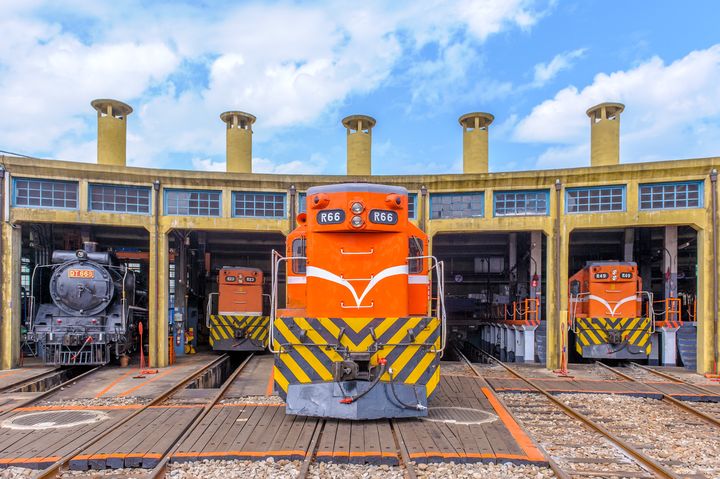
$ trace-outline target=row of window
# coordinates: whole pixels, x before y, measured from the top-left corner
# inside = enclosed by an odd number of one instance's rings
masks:
[[[23,207],[78,209],[78,182],[15,178],[14,183],[13,205]],[[89,188],[89,206],[91,211],[149,214],[151,207],[151,192],[149,187],[91,184]],[[702,182],[679,182],[671,183],[639,185],[639,206],[641,210],[694,208],[703,208]],[[625,210],[625,187],[620,184],[611,186],[567,188],[565,209],[567,213],[621,212]],[[169,215],[196,216],[220,216],[222,207],[221,191],[168,189],[164,193],[164,214]],[[498,191],[493,194],[493,214],[498,217],[517,216],[541,216],[549,214],[549,190],[533,190],[529,191]],[[439,193],[430,195],[430,219],[439,219],[484,217],[484,192],[468,192],[464,193]],[[286,218],[286,193],[245,192],[232,192],[232,215],[237,217]],[[417,194],[411,193],[408,199],[408,212],[411,219],[416,218]],[[304,212],[306,207],[305,193],[298,193],[299,212]]]

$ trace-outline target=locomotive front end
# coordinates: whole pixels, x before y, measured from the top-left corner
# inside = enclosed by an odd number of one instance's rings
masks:
[[[289,414],[356,419],[423,416],[427,414],[427,401],[439,381],[439,363],[444,346],[444,317],[442,303],[442,266],[427,255],[427,235],[408,220],[408,194],[404,188],[369,184],[345,184],[309,188],[307,192],[307,214],[299,215],[300,226],[288,236],[286,257],[275,254],[273,265],[271,328],[272,349],[275,354],[274,378],[277,389],[285,399]],[[278,273],[285,266],[287,294],[285,309],[277,306]],[[436,285],[436,301],[432,300],[432,276],[440,278]]]
[[[51,264],[38,267],[33,274],[33,313],[36,293],[40,300],[28,336],[29,340],[37,341],[44,363],[55,365],[96,365],[109,363],[113,355],[117,357],[125,353],[130,345],[131,307],[134,303],[135,285],[134,273],[116,264],[113,254],[95,251],[90,245],[81,251],[53,251]],[[52,302],[44,300],[48,295]],[[47,275],[42,275],[43,271],[48,271]]]

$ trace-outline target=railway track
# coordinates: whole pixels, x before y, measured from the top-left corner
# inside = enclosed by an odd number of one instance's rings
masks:
[[[682,401],[671,396],[651,384],[642,383],[659,392],[663,401],[682,410],[715,426],[720,428],[720,419],[712,415],[706,413],[691,405],[686,401]],[[597,362],[596,364],[608,370],[629,381],[636,382],[642,382],[641,380],[616,368]],[[675,380],[700,391],[702,390],[707,391],[713,394],[712,392],[683,381]],[[643,368],[640,370],[644,371],[655,372],[651,368]],[[669,377],[668,375],[657,373],[662,377]],[[635,366],[630,367],[631,371]]]
[[[397,428],[397,422],[393,420],[389,420],[390,427],[399,458],[399,466],[402,472],[403,477],[407,479],[417,479],[417,475],[415,469],[415,463],[411,461],[407,448],[402,437]],[[311,470],[311,466],[317,462],[318,456],[318,449],[322,435],[325,431],[325,427],[328,422],[325,420],[320,420],[317,425],[312,438],[306,455],[303,461],[296,479],[305,479],[310,476]]]
[[[161,404],[183,389],[205,373],[228,359],[228,355],[222,355],[213,361],[187,375],[151,400],[129,414],[122,416],[114,422],[108,427],[84,441],[73,450],[61,458],[51,465],[33,475],[33,479],[42,479],[57,478],[61,477],[63,473],[69,469],[70,461],[84,451],[108,437],[111,433],[129,422],[150,408]],[[38,401],[38,398],[33,398],[33,402]]]
[[[54,393],[67,387],[73,383],[81,379],[94,373],[105,366],[97,366],[79,374],[70,374],[68,379],[42,392],[35,396],[12,404],[10,408],[0,413],[0,420],[4,419],[19,408],[27,407],[40,402]],[[61,368],[57,368],[49,372],[17,383],[0,390],[0,394],[12,392],[15,392],[50,377],[58,372]]]
[[[484,356],[527,384],[536,392],[536,399],[530,399],[527,394],[504,394],[505,403],[509,410],[517,414],[517,418],[535,435],[548,457],[550,466],[558,477],[562,479],[589,477],[607,477],[650,478],[655,477],[679,479],[683,477],[610,430],[604,425],[592,419],[584,412],[553,395],[536,382],[530,379],[493,357],[475,348],[474,352]],[[457,355],[470,366],[476,374],[481,375],[472,363],[458,350]],[[567,421],[567,416],[575,420],[571,422]]]

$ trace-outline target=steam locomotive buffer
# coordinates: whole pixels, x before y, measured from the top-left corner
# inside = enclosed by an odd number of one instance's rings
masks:
[[[120,265],[114,253],[96,251],[96,243],[86,242],[81,250],[73,251],[56,250],[52,253],[51,264],[36,266],[33,272],[31,287],[30,317],[32,321],[28,329],[27,340],[37,342],[39,353],[46,364],[59,365],[102,365],[129,352],[133,344],[133,335],[136,330],[135,318],[136,284],[135,273],[124,265]],[[35,307],[35,290],[43,301]]]

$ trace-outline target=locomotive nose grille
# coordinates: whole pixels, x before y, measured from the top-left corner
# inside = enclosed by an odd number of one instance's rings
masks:
[[[419,419],[434,422],[439,422],[464,425],[474,425],[488,423],[496,421],[498,417],[491,413],[481,410],[459,407],[430,407],[428,410],[428,415]]]
[[[47,411],[18,415],[3,422],[2,427],[13,429],[28,430],[40,430],[54,428],[66,428],[98,422],[108,419],[107,413],[101,411],[87,410],[69,410],[67,411]]]

